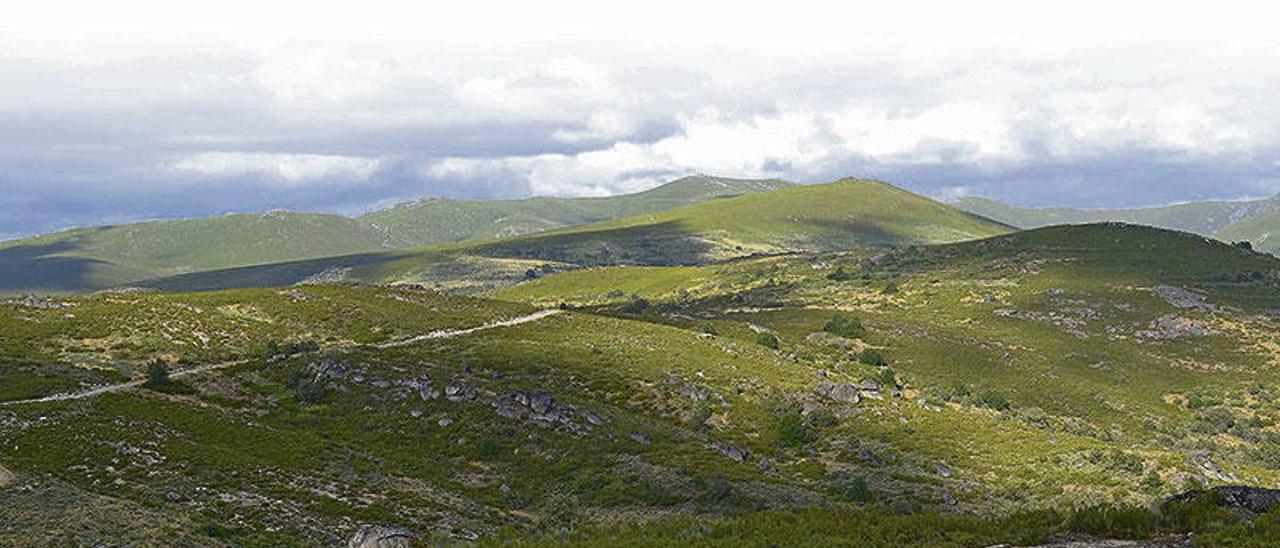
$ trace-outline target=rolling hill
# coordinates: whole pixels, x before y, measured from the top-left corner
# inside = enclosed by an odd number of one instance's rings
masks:
[[[469,201],[434,198],[398,205],[364,215],[361,219],[389,231],[418,246],[474,240],[483,240],[523,235],[553,229],[666,210],[710,200],[757,192],[765,192],[791,186],[788,182],[776,179],[752,180],[690,175],[644,192],[609,197],[583,198],[538,197],[516,200]]]
[[[648,265],[700,264],[756,254],[826,251],[952,242],[1006,233],[1010,228],[877,181],[847,179],[827,184],[791,186],[777,190],[718,199],[671,210],[504,239],[307,260],[183,275],[146,282],[157,287],[186,290],[289,285],[311,279],[358,281],[376,283],[420,283],[448,288],[460,280],[489,280],[467,289],[485,289],[517,282],[533,275],[590,266],[635,264]]]
[[[1280,210],[1257,214],[1218,230],[1214,235],[1218,239],[1229,242],[1244,241],[1250,242],[1256,250],[1280,255]]]
[[[0,294],[24,292],[68,292],[92,290],[187,273],[379,251],[385,249],[510,236],[641,213],[655,212],[712,199],[776,189],[791,185],[781,180],[745,180],[697,176],[683,178],[641,193],[604,198],[538,198],[498,201],[462,201],[435,199],[394,207],[355,219],[334,215],[276,211],[198,219],[159,221],[69,230],[0,243]]]
[[[240,214],[201,219],[159,221],[68,230],[25,239],[0,243],[0,294],[27,291],[65,292],[89,290],[132,283],[145,279],[214,269],[376,250],[401,244],[395,237],[364,222],[335,215],[273,211],[259,214]]]
[[[1081,224],[1113,221],[1135,223],[1207,235],[1211,235],[1227,226],[1257,214],[1280,210],[1280,195],[1260,200],[1222,201],[1200,201],[1159,207],[1119,209],[1030,208],[1014,206],[983,198],[973,197],[962,198],[951,204],[958,208],[1023,229],[1060,224]]]

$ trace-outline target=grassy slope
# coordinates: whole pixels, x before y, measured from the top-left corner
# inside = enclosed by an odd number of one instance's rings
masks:
[[[520,281],[528,268],[558,270],[602,264],[695,264],[751,254],[949,242],[998,234],[1008,231],[1006,227],[877,181],[845,180],[829,184],[797,186],[711,201],[672,210],[500,240],[400,250],[194,274],[150,282],[162,288],[177,290],[196,290],[237,287],[290,285],[327,269],[345,268],[347,279],[378,283],[403,282],[438,284],[445,288],[462,278],[487,277],[486,287],[499,287]],[[477,268],[453,268],[470,259]]]
[[[390,231],[419,246],[462,241],[501,238],[665,210],[713,199],[782,188],[791,184],[781,180],[749,180],[699,176],[693,176],[680,179],[650,190],[634,194],[596,198],[570,198],[540,197],[518,200],[470,201],[439,199],[431,199],[399,205],[367,214],[361,219]]]
[[[316,339],[351,370],[315,403],[305,404],[289,386],[319,355],[248,364],[190,379],[195,394],[175,395],[139,390],[78,402],[0,408],[0,462],[34,486],[19,501],[24,508],[55,503],[48,482],[162,511],[171,524],[144,513],[118,526],[126,532],[174,529],[215,543],[333,543],[362,523],[400,525],[423,535],[534,534],[551,543],[582,524],[664,520],[655,528],[588,531],[584,544],[757,544],[795,538],[866,545],[973,545],[1042,540],[1045,533],[1071,526],[1056,518],[993,523],[965,517],[885,516],[925,509],[986,515],[1099,503],[1146,504],[1181,489],[1192,477],[1219,484],[1187,456],[1204,453],[1239,483],[1271,485],[1280,479],[1280,448],[1270,436],[1280,424],[1280,385],[1270,373],[1280,362],[1275,320],[1259,313],[1280,306],[1275,280],[1251,274],[1280,272],[1280,261],[1193,236],[1140,227],[1106,225],[1050,228],[943,246],[758,258],[705,266],[589,269],[551,276],[502,292],[536,306],[392,289],[323,286],[194,294],[107,294],[63,299],[68,308],[0,307],[0,343],[0,386],[25,385],[23,397],[136,375],[148,358],[170,353],[184,364],[255,355],[267,340]],[[397,348],[349,347],[524,314],[545,302],[611,303],[612,288],[647,297],[653,308],[634,314],[572,312],[529,324]],[[492,403],[513,390],[547,390],[560,402],[598,413],[604,421],[580,435],[497,416]],[[850,382],[886,376],[849,353],[866,345],[879,348],[902,383],[903,394],[844,406],[811,394],[818,381]],[[1141,339],[1152,319],[1171,314],[1207,322],[1216,334],[1171,340]],[[479,389],[474,403],[424,399],[400,383],[427,378],[435,388],[459,379]],[[1150,292],[1156,282],[1202,291],[1215,310],[1176,309]],[[858,342],[814,335],[837,309],[861,318],[868,331]],[[800,445],[784,443],[780,422],[789,401],[812,406]],[[714,440],[742,445],[752,456],[735,463],[707,446]],[[782,341],[778,352],[755,343],[757,330],[770,330]],[[848,494],[854,478],[864,478],[875,501]],[[34,376],[61,380],[60,387],[10,382]],[[1231,415],[1238,425],[1219,429],[1208,412]],[[839,266],[847,279],[827,278]],[[699,335],[709,323],[719,335]]]
[[[221,268],[303,259],[381,249],[396,242],[394,238],[364,222],[334,215],[282,212],[268,212],[259,214],[242,214],[203,219],[160,221],[69,230],[0,244],[0,294],[22,291],[75,291],[131,283],[141,279]]]
[[[1206,201],[1158,207],[1123,209],[1024,208],[981,198],[961,198],[953,204],[958,208],[1021,228],[1035,228],[1058,224],[1079,224],[1112,221],[1129,222],[1208,235],[1231,224],[1256,214],[1280,209],[1280,197],[1258,200],[1232,201]]]
[[[1213,234],[1218,239],[1229,242],[1240,241],[1248,241],[1252,243],[1255,249],[1275,254],[1280,252],[1280,210],[1256,215],[1225,227]]]

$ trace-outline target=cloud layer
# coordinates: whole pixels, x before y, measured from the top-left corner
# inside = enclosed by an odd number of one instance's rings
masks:
[[[1280,191],[1279,61],[1269,29],[1242,13],[1239,19],[1163,8],[1160,25],[1149,19],[1150,9],[1091,6],[1045,15],[1012,4],[954,11],[944,3],[926,6],[937,17],[919,21],[921,5],[845,15],[802,3],[785,13],[742,11],[742,21],[720,21],[721,9],[674,5],[618,15],[554,3],[541,9],[488,6],[373,20],[378,4],[354,15],[311,4],[261,9],[307,9],[317,22],[317,34],[289,33],[215,13],[206,14],[216,31],[190,34],[184,16],[159,10],[147,33],[101,33],[119,13],[79,10],[79,22],[36,13],[0,36],[0,238],[80,225],[284,207],[354,213],[425,195],[502,199],[530,195],[603,195],[641,190],[691,172],[816,182],[853,174],[877,177],[937,197],[978,194],[1030,205],[1144,205],[1191,199],[1257,196]],[[232,2],[225,12],[272,16]],[[1233,25],[1214,36],[1214,22]],[[509,17],[485,17],[497,8]]]

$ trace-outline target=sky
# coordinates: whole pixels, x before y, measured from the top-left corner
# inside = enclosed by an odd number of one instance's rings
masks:
[[[0,239],[69,227],[283,208],[355,214],[426,196],[484,199],[535,195],[594,196],[638,191],[692,173],[819,182],[847,176],[875,177],[932,197],[984,196],[1022,205],[1108,207],[1270,196],[1280,189],[1280,40],[1262,7],[1227,0],[1188,8],[1169,2],[910,2],[632,2],[400,2],[366,1],[68,2],[58,0],[7,7],[0,29]]]

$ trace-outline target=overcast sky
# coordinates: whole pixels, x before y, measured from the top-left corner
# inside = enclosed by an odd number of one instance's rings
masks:
[[[850,175],[875,177],[935,197],[981,195],[1025,205],[1133,206],[1207,198],[1259,197],[1280,192],[1280,45],[1271,16],[1247,5],[1220,1],[1193,10],[1160,3],[1077,2],[1047,9],[1038,2],[878,2],[869,6],[788,1],[757,9],[742,2],[554,2],[347,2],[346,9],[323,2],[124,2],[27,2],[7,7],[0,29],[0,239],[72,226],[279,208],[356,213],[427,195],[473,198],[609,194],[638,191],[691,172],[814,182]]]

